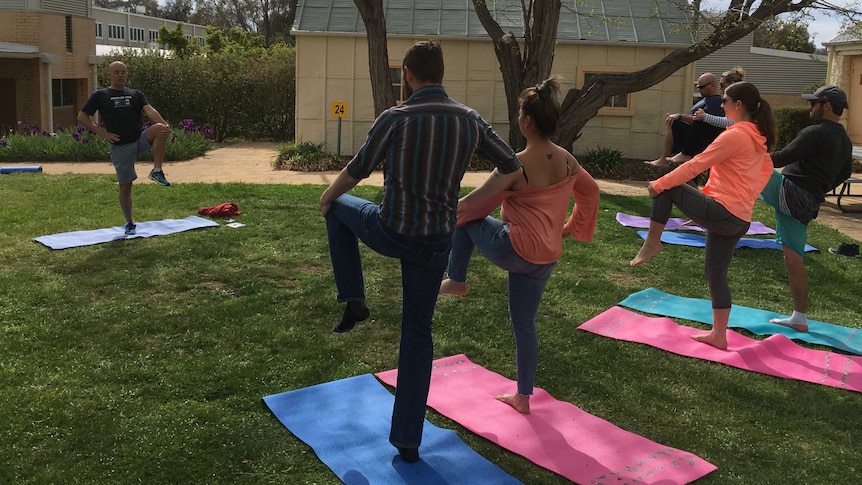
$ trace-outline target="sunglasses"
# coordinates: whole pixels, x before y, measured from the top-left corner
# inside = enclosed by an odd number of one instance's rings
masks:
[[[809,100],[808,102],[810,107],[813,107],[819,104],[822,104],[826,102],[827,101],[821,100]]]
[[[703,89],[714,83],[716,81],[714,81],[700,85],[696,85],[696,87],[698,90]]]
[[[721,105],[724,105],[730,103],[735,102],[735,101],[731,99],[726,97],[722,97],[722,100]]]

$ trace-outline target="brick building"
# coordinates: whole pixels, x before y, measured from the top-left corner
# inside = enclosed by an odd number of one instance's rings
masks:
[[[96,67],[101,55],[115,48],[151,48],[161,26],[173,30],[179,22],[93,7],[91,0],[0,0],[0,122],[3,132],[19,128],[19,124],[37,124],[42,130],[53,131],[57,125],[68,126],[76,123],[77,113],[98,83]],[[182,27],[188,38],[204,44],[205,26],[186,24]]]

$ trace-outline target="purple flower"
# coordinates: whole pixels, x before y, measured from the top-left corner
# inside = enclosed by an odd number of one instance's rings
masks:
[[[0,140],[0,146],[5,147],[9,146],[8,145],[7,139],[3,138],[1,139]]]
[[[72,134],[72,138],[76,141],[80,141],[81,139],[80,133],[78,132],[76,132]]]

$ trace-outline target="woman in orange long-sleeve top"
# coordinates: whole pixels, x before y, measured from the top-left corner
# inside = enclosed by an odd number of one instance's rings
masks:
[[[509,314],[516,345],[517,379],[517,393],[498,395],[497,399],[510,405],[520,413],[529,413],[537,366],[539,345],[536,327],[536,315],[545,285],[562,253],[562,238],[569,236],[581,241],[592,241],[598,212],[599,188],[595,181],[578,163],[573,155],[549,140],[556,130],[559,119],[559,106],[555,98],[559,88],[557,78],[552,78],[522,92],[519,98],[519,126],[527,141],[526,148],[517,155],[523,166],[524,176],[505,188],[500,186],[496,172],[481,186],[461,199],[458,206],[458,227],[453,235],[448,277],[441,285],[440,294],[467,295],[466,279],[468,266],[474,247],[498,267],[508,271]],[[486,216],[502,202],[501,220]],[[567,223],[566,216],[572,196],[576,203]]]
[[[661,235],[675,205],[689,218],[707,230],[704,271],[709,285],[713,311],[713,328],[708,334],[692,335],[693,339],[707,343],[723,350],[727,348],[726,330],[731,306],[731,294],[727,279],[728,269],[737,243],[749,228],[754,203],[772,174],[772,164],[768,152],[775,139],[772,111],[755,86],[747,81],[730,85],[723,95],[723,104],[726,115],[734,121],[707,149],[668,174],[650,183],[648,187],[649,195],[653,198],[648,235],[636,257],[631,262],[631,266],[642,265],[662,251]],[[706,168],[710,169],[710,177],[702,192],[685,183]]]

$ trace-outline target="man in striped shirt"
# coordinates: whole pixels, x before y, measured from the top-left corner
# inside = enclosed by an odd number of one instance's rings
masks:
[[[473,154],[478,153],[496,166],[493,179],[503,188],[522,173],[520,163],[512,150],[477,112],[449,98],[442,85],[443,69],[442,50],[436,41],[415,43],[405,54],[402,70],[407,102],[384,111],[375,121],[366,141],[353,158],[321,196],[320,209],[325,217],[338,302],[347,303],[341,322],[334,328],[334,332],[347,332],[370,315],[365,302],[365,290],[357,238],[379,254],[401,260],[402,276],[402,315],[397,384],[390,439],[406,462],[418,461],[433,355],[431,326],[439,288],[448,260],[462,177]],[[345,194],[383,162],[384,174],[383,202],[379,205]]]

